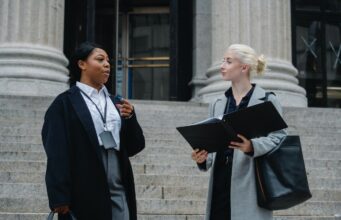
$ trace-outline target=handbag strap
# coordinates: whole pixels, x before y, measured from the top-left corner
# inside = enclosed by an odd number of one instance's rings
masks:
[[[48,216],[47,219],[48,220],[53,220],[54,216],[55,213],[51,211]],[[70,216],[72,220],[77,220],[73,212],[70,210],[68,213]]]

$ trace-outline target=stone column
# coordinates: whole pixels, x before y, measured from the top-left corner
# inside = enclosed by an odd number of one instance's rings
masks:
[[[203,88],[206,84],[207,77],[206,74],[207,69],[210,67],[211,63],[211,5],[211,1],[203,0],[194,0],[193,21],[193,37],[194,35],[193,44],[193,77],[190,83],[192,86],[192,92],[193,96],[192,101],[199,101],[197,94],[199,90]]]
[[[206,74],[208,78],[206,86],[197,93],[203,102],[208,102],[222,94],[231,84],[222,80],[219,70],[222,58],[225,51],[230,44],[236,43],[240,43],[249,45],[255,49],[257,53],[262,53],[267,57],[268,63],[268,69],[262,77],[256,77],[251,80],[264,88],[275,92],[284,106],[298,106],[303,107],[307,106],[307,102],[305,90],[298,85],[298,81],[296,77],[297,71],[291,62],[291,29],[290,0],[216,0],[212,1],[212,56],[211,65]]]
[[[64,0],[0,0],[0,95],[7,95],[38,96],[54,96],[67,88],[68,72],[66,67],[68,62],[62,52],[63,48],[64,20]]]

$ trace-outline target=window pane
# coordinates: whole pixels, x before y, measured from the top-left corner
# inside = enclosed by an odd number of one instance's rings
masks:
[[[169,56],[169,44],[170,46],[169,37],[170,36],[169,29],[169,14],[144,14],[142,15],[135,15],[131,16],[130,25],[130,57],[156,56]]]
[[[296,59],[296,66],[299,72],[299,76],[301,85],[306,88],[308,100],[310,106],[319,106],[323,103],[321,101],[323,97],[322,94],[323,76],[323,72],[321,68],[321,22],[317,21],[298,20],[296,24],[296,43],[295,47]]]
[[[321,7],[321,0],[294,0],[295,9],[301,10],[312,11],[320,11]]]
[[[168,100],[169,96],[169,68],[129,68],[130,76],[130,82],[132,85],[131,87],[130,85],[132,97],[135,99],[159,100]]]
[[[137,14],[130,16],[130,31],[129,33],[130,57],[135,59],[140,58],[152,57],[157,59],[161,57],[169,57],[170,41],[170,27],[169,14]],[[167,67],[160,68],[160,65],[165,65],[170,64],[168,60],[141,61],[135,60],[129,63],[133,65],[155,65],[155,67],[129,68],[129,85],[131,98],[136,99],[163,100],[169,100],[169,89],[170,79],[169,68]]]
[[[341,49],[341,22],[339,23],[330,23],[326,24],[326,34],[325,32],[326,40],[326,62],[327,84],[327,94],[329,105],[332,107],[341,107]]]
[[[330,0],[326,1],[326,11],[334,12],[338,12],[341,13],[341,1],[339,0]]]
[[[320,79],[322,78],[321,69],[321,23],[318,21],[312,21],[308,22],[300,21],[302,22],[297,22],[296,27],[296,63],[299,70],[301,76],[305,76],[307,78],[315,78]]]

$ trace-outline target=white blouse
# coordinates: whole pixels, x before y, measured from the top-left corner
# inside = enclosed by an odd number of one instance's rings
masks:
[[[85,101],[88,108],[91,114],[92,118],[94,124],[98,139],[100,145],[103,145],[99,135],[101,133],[104,131],[104,127],[102,119],[100,114],[94,104],[95,103],[104,116],[105,101],[105,97],[107,102],[107,113],[106,124],[107,130],[111,132],[117,145],[116,151],[120,149],[120,138],[121,122],[121,118],[109,95],[107,88],[104,85],[99,92],[94,88],[90,86],[80,82],[76,82],[76,86],[89,96],[92,100],[92,101],[88,99],[85,95],[81,93],[82,96]]]

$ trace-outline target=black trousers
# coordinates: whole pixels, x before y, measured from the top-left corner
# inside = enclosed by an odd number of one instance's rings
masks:
[[[214,165],[212,196],[210,215],[210,220],[231,220],[231,206],[230,202],[231,182],[232,166],[233,156],[233,152],[226,155],[226,152],[217,152]]]

